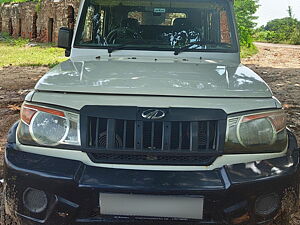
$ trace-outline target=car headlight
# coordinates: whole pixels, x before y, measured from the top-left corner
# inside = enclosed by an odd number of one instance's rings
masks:
[[[225,153],[250,153],[252,152],[257,153],[282,152],[286,149],[288,140],[287,136],[286,125],[286,116],[283,110],[276,110],[267,112],[251,114],[239,116],[229,117],[227,123],[227,130],[225,146]]]
[[[63,145],[80,145],[79,115],[75,113],[62,110],[55,109],[47,107],[28,104],[23,104],[21,111],[21,121],[17,133],[19,142],[23,144],[36,145],[52,146]]]

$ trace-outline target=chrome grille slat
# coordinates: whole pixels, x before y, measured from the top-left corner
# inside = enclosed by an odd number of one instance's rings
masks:
[[[115,127],[116,123],[116,120],[112,119],[108,119],[107,124],[107,130],[106,139],[107,137],[106,147],[107,149],[111,148],[115,148],[116,140],[115,142],[116,138],[116,134],[115,131],[116,125]],[[98,133],[95,134],[98,135]]]
[[[207,121],[207,125],[206,123],[207,129],[206,128],[207,134],[207,140],[208,140],[206,144],[206,149],[209,149],[209,145],[210,135],[210,121]]]
[[[135,126],[134,143],[134,148],[137,149],[143,149],[143,125],[142,121],[135,121]]]
[[[127,132],[126,133],[127,129],[127,120],[124,120],[123,129],[123,149],[127,148],[126,147],[126,144]]]
[[[163,140],[162,143],[162,150],[165,151],[163,150],[168,150],[170,149],[171,133],[171,122],[164,122],[163,125],[162,140]]]
[[[199,127],[199,123],[197,122],[191,122],[190,127],[190,151],[194,151],[194,150],[196,151],[198,149],[199,145],[199,140],[198,142],[199,137],[198,135]]]
[[[153,150],[154,146],[154,138],[155,136],[154,137],[155,133],[155,129],[154,131],[155,127],[155,123],[153,121],[151,124],[151,150]]]
[[[180,150],[182,147],[182,122],[180,122],[179,125],[179,142],[178,149]]]
[[[97,133],[98,135],[99,133],[100,120],[98,117],[96,120],[96,136],[97,138]],[[98,148],[99,147],[99,143],[98,139],[96,138],[95,145],[96,143],[96,148]]]

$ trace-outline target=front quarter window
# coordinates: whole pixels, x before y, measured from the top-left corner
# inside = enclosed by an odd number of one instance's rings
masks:
[[[237,52],[237,44],[231,11],[227,1],[209,0],[191,0],[185,1],[181,0],[144,0],[140,1],[118,0],[86,0],[80,20],[75,42],[75,47],[102,48],[120,47],[124,49],[149,50],[160,50],[173,51],[177,49],[185,51],[206,51],[229,52]]]

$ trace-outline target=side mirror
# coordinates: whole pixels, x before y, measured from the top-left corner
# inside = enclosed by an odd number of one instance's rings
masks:
[[[73,34],[73,30],[65,27],[61,28],[60,28],[59,32],[58,41],[58,47],[66,49],[66,55],[67,57],[70,56],[71,51],[71,47]]]

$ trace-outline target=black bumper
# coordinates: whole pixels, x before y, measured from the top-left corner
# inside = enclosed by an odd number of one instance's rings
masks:
[[[247,223],[258,224],[271,220],[276,214],[265,217],[255,216],[253,211],[256,198],[261,195],[276,192],[282,197],[287,189],[295,191],[295,199],[298,194],[299,172],[299,153],[295,138],[290,134],[289,156],[245,164],[232,165],[211,171],[192,171],[186,172],[176,171],[148,171],[101,168],[87,166],[80,162],[28,153],[16,150],[13,142],[8,143],[6,151],[5,166],[6,200],[11,203],[9,209],[18,215],[24,224],[51,224],[55,225],[70,224],[164,224],[232,224],[240,219],[247,218]],[[200,195],[204,197],[204,219],[200,221],[194,220],[185,221],[168,218],[151,218],[115,217],[99,215],[99,192],[144,194],[159,195]],[[23,193],[28,187],[45,191],[49,202],[46,210],[41,213],[32,213],[23,206]]]

